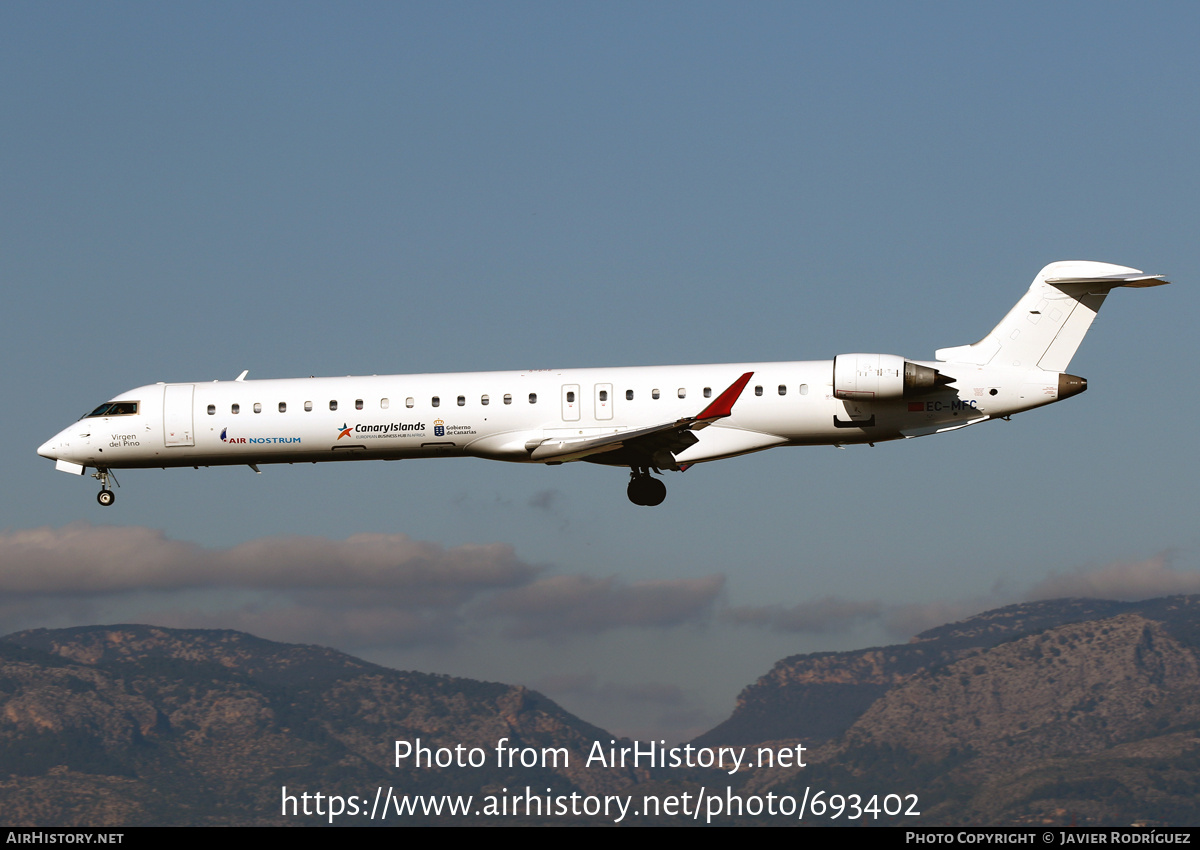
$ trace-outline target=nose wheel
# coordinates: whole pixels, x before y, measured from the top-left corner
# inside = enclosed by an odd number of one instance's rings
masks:
[[[91,475],[100,481],[102,488],[97,496],[97,500],[100,505],[106,507],[111,506],[115,501],[115,493],[108,487],[110,477],[115,485],[119,486],[119,483],[108,469],[100,468]]]
[[[629,500],[637,505],[646,506],[657,506],[665,500],[666,494],[666,485],[660,480],[653,477],[643,469],[633,469],[631,473],[631,479],[628,486],[627,493]]]

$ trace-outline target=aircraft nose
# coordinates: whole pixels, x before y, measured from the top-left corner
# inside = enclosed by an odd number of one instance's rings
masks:
[[[57,459],[57,453],[59,445],[59,440],[55,437],[43,443],[37,450],[38,455],[50,459]]]

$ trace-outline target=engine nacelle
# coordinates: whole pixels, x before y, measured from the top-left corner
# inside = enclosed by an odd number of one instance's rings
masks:
[[[918,395],[932,390],[953,380],[932,368],[907,361],[901,356],[882,354],[855,353],[835,356],[833,363],[833,384],[835,397],[850,400],[874,400],[897,399]]]

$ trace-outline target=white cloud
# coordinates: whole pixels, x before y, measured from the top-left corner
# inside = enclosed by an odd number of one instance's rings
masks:
[[[809,602],[804,602],[788,607],[780,605],[764,606],[745,606],[731,607],[724,615],[729,622],[740,625],[759,625],[778,632],[793,633],[826,634],[847,631],[863,623],[879,620],[883,607],[880,603],[872,601],[860,602],[829,597]]]
[[[1029,601],[1065,597],[1087,597],[1131,601],[1168,595],[1200,593],[1200,571],[1176,571],[1169,566],[1169,557],[1166,553],[1138,562],[1117,562],[1100,568],[1053,575],[1033,587],[1025,596]]]
[[[80,523],[57,529],[45,528],[0,532],[0,590],[10,601],[0,612],[0,623],[27,625],[30,612],[65,608],[178,627],[237,628],[276,640],[329,643],[345,648],[454,642],[468,635],[485,636],[500,629],[510,637],[590,635],[625,627],[665,628],[707,620],[725,579],[719,577],[626,583],[614,577],[603,579],[567,575],[539,577],[544,570],[519,560],[510,546],[498,543],[444,547],[400,534],[361,534],[342,540],[305,536],[261,538],[221,550],[168,539],[161,532],[143,527],[101,527]]]
[[[335,591],[356,590],[400,595],[416,604],[453,604],[483,589],[520,585],[530,580],[539,570],[517,559],[511,547],[504,544],[468,545],[446,548],[398,534],[359,534],[341,541],[303,536],[261,538],[226,549],[206,549],[195,544],[169,540],[161,532],[143,527],[93,526],[81,522],[60,529],[42,528],[0,533],[0,593],[73,596],[152,590],[177,590],[216,587]]]
[[[600,579],[576,575],[545,577],[523,587],[498,593],[479,608],[482,613],[507,619],[509,623],[507,634],[515,636],[553,636],[580,633],[595,633],[622,626],[664,627],[708,620],[724,584],[724,576],[640,582],[627,584],[614,577]]]

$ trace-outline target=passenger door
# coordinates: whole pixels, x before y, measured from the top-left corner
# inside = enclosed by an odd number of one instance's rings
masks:
[[[185,447],[194,445],[193,416],[193,406],[194,384],[185,385],[165,385],[164,390],[163,417],[164,436],[164,445],[168,447]]]

